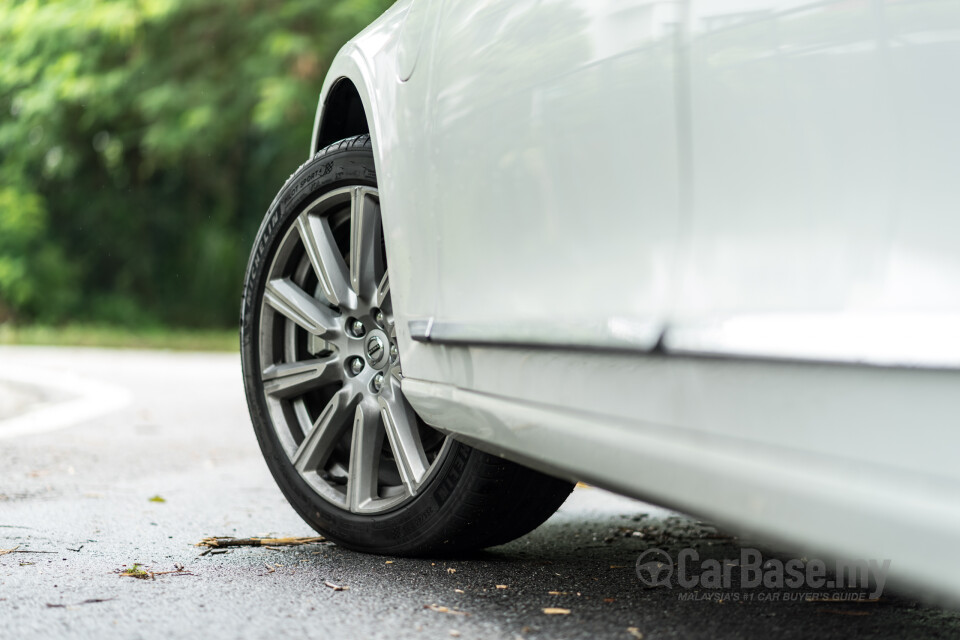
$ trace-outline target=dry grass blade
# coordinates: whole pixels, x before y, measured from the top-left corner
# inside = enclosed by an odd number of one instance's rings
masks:
[[[567,615],[571,613],[570,609],[552,607],[548,607],[543,609],[543,613],[549,615]]]
[[[192,576],[197,575],[187,570],[182,569],[178,569],[178,570],[158,572],[150,572],[150,576],[167,575],[181,575]]]
[[[880,602],[880,598],[851,600],[845,600],[841,598],[816,598],[812,597],[804,599],[806,602],[825,603],[853,603],[857,604],[868,603],[876,603]]]
[[[82,605],[106,602],[111,601],[117,598],[95,598],[93,599],[88,599],[78,603],[74,604],[60,604],[46,603],[46,607],[51,608],[66,608],[72,606],[78,606]]]
[[[15,547],[10,549],[0,549],[0,555],[4,555],[9,554],[15,552],[19,549],[19,544]]]
[[[870,616],[872,613],[865,611],[852,610],[838,609],[818,609],[818,612],[833,614],[837,615],[854,616]]]
[[[350,587],[348,586],[337,585],[329,581],[325,581],[324,584],[328,587],[335,591],[340,591],[349,590]]]
[[[280,546],[293,546],[311,544],[323,542],[327,539],[321,536],[315,537],[260,538],[206,537],[194,546],[215,548],[220,547],[261,546],[279,547]]]

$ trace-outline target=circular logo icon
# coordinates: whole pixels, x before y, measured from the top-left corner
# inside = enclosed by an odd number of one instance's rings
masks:
[[[641,554],[636,563],[636,572],[640,581],[649,587],[665,586],[669,587],[674,568],[673,561],[669,554],[663,549],[649,549]]]
[[[368,357],[371,363],[376,364],[381,360],[384,354],[384,347],[383,342],[379,336],[374,335],[369,338],[366,345],[366,349]]]

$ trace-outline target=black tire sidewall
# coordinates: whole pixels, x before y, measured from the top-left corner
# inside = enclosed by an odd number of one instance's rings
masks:
[[[268,411],[260,375],[261,367],[258,341],[260,311],[268,270],[281,239],[307,205],[325,193],[346,186],[377,186],[372,149],[368,139],[354,138],[321,152],[292,175],[274,200],[258,232],[248,265],[244,283],[240,326],[242,373],[251,420],[266,463],[283,494],[302,518],[315,529],[339,544],[356,550],[397,555],[412,554],[422,547],[431,547],[442,541],[448,515],[456,510],[459,483],[476,452],[468,446],[453,440],[439,467],[415,499],[390,512],[372,515],[353,514],[336,507],[319,496],[296,470],[281,445]]]

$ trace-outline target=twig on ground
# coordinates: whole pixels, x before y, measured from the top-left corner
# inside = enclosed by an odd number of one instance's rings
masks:
[[[203,539],[194,546],[208,547],[212,548],[221,547],[256,546],[272,547],[304,545],[327,541],[323,536],[315,537],[297,537],[275,538],[243,538],[221,537],[208,537]]]
[[[96,598],[92,599],[88,599],[78,603],[72,604],[58,604],[46,603],[47,608],[66,608],[72,606],[78,606],[88,604],[98,603],[110,601],[117,599],[115,598]]]

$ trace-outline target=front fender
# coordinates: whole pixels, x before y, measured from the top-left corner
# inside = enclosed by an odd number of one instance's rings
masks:
[[[397,83],[396,58],[401,31],[412,0],[400,0],[366,28],[342,47],[332,62],[320,92],[310,144],[309,158],[317,151],[320,133],[331,90],[338,83],[344,80],[351,82],[356,89],[361,101],[372,141],[379,176],[381,166],[380,162],[385,133],[383,112],[390,113],[396,102],[395,84]]]
[[[405,371],[416,373],[420,346],[412,341],[408,327],[409,320],[432,316],[435,310],[437,249],[434,214],[426,204],[425,195],[431,187],[428,174],[422,168],[428,164],[430,119],[429,76],[429,35],[436,27],[438,3],[431,0],[400,0],[377,20],[346,44],[334,59],[321,91],[310,148],[311,155],[316,152],[322,131],[326,141],[325,118],[331,115],[325,112],[330,94],[338,82],[347,81],[353,83],[362,104],[371,138],[382,210],[385,240],[390,270],[390,287],[400,349]],[[414,41],[416,72],[411,74],[410,48],[406,40]],[[418,29],[409,29],[408,16],[415,17]],[[401,81],[401,67],[405,69],[407,80]],[[415,2],[420,11],[409,13]],[[405,61],[398,66],[398,56]]]

